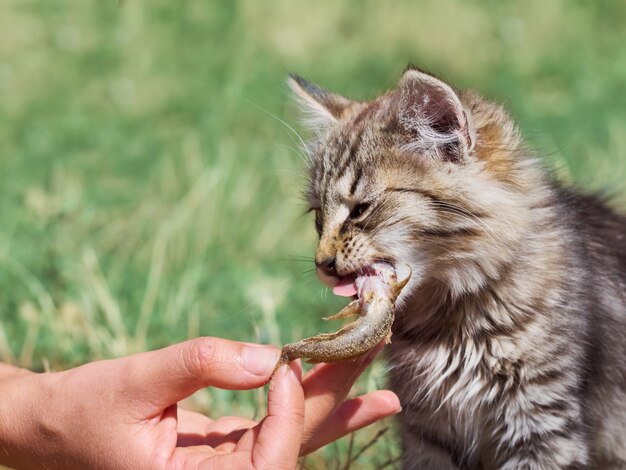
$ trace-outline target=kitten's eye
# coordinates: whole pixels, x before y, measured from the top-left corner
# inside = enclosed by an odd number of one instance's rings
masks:
[[[369,209],[370,205],[369,203],[360,203],[355,206],[350,213],[350,218],[353,219],[359,218],[362,215]]]

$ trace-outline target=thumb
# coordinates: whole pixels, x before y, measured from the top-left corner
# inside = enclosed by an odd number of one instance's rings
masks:
[[[240,390],[262,387],[270,378],[274,367],[279,357],[279,351],[276,347],[236,342],[212,337],[203,337],[174,345],[160,350],[138,354],[127,358],[129,363],[125,373],[131,374],[127,383],[133,384],[143,401],[157,406],[158,411],[187,397],[202,388],[212,386],[225,389]]]

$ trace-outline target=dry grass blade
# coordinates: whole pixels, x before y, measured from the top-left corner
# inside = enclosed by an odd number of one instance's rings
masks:
[[[389,427],[385,427],[380,429],[376,434],[369,442],[359,449],[357,453],[347,461],[346,466],[343,468],[347,469],[351,468],[351,465],[358,460],[360,456],[364,454],[369,448],[376,444],[377,441],[389,431]]]
[[[401,456],[397,456],[399,457],[392,458],[387,460],[381,464],[376,467],[376,470],[382,470],[387,468],[390,467],[394,468],[395,465],[401,462],[402,459]]]

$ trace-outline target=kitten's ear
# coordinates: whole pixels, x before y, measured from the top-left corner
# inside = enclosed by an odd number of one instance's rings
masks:
[[[433,76],[413,68],[409,68],[404,73],[400,81],[399,86],[401,100],[398,118],[408,137],[407,148],[434,151],[445,159],[452,161],[464,161],[473,148],[475,139],[474,131],[461,102],[455,91],[447,84]]]
[[[305,115],[305,123],[314,128],[320,128],[324,129],[339,121],[353,102],[341,96],[328,91],[317,85],[309,82],[303,78],[295,74],[290,74],[288,81],[289,86],[293,91],[300,106]]]

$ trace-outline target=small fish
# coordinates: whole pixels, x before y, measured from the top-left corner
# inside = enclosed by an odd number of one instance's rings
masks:
[[[309,363],[330,362],[335,362],[352,359],[370,350],[384,339],[390,340],[392,323],[394,319],[396,299],[411,277],[411,273],[403,280],[398,283],[395,273],[390,276],[389,284],[385,282],[379,277],[372,277],[361,284],[360,295],[338,313],[323,319],[328,320],[342,319],[355,315],[359,315],[358,320],[347,324],[338,331],[333,333],[324,333],[292,343],[285,345],[282,349],[280,358],[277,363],[275,370],[282,365],[298,358],[307,358]]]

